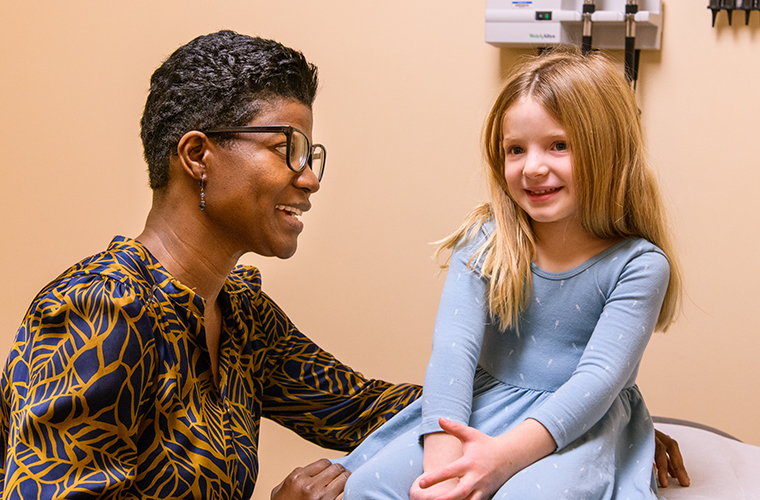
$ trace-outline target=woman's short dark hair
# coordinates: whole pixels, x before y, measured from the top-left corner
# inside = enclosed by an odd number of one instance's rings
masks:
[[[232,31],[225,30],[196,38],[172,53],[152,75],[150,88],[141,122],[141,136],[152,189],[161,189],[167,185],[169,176],[169,161],[183,135],[192,130],[204,130],[212,127],[246,125],[254,118],[261,102],[279,98],[294,99],[309,107],[313,105],[318,85],[317,67],[306,60],[302,53],[271,40],[239,34]]]

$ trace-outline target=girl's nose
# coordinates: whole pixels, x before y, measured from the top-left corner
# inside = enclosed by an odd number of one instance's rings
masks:
[[[529,153],[526,157],[522,172],[524,176],[533,178],[542,176],[547,174],[549,170],[544,158],[540,153]]]

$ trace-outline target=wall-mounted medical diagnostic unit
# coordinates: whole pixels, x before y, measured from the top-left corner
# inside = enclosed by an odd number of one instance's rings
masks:
[[[662,0],[486,0],[485,37],[487,43],[499,46],[548,48],[562,44],[580,45],[585,53],[592,49],[620,49],[626,52],[626,76],[635,83],[638,64],[638,50],[660,50],[662,23]]]
[[[661,0],[594,0],[486,0],[485,34],[486,42],[499,46],[534,47],[568,44],[582,45],[584,15],[589,13],[592,27],[593,47],[601,49],[624,49],[626,16],[632,14],[635,25],[636,49],[656,50],[660,48],[662,22]]]

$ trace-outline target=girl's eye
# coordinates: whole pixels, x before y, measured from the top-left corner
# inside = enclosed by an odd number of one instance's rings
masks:
[[[555,143],[555,149],[559,151],[565,151],[569,148],[567,148],[567,143],[565,142],[560,142],[562,141]]]
[[[522,147],[518,146],[509,146],[507,149],[507,153],[510,154],[521,154],[525,151]]]

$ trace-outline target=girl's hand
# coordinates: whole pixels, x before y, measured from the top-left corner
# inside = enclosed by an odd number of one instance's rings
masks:
[[[420,477],[417,482],[422,492],[440,492],[439,486],[448,485],[447,492],[442,495],[421,495],[414,499],[458,500],[462,499],[475,500],[486,498],[496,491],[514,472],[509,473],[509,453],[498,445],[495,439],[473,428],[442,418],[438,421],[446,433],[456,437],[462,442],[463,456],[449,465]]]
[[[410,491],[410,500],[434,500],[439,498],[452,491],[458,484],[458,479],[451,479],[443,481],[424,489],[419,486],[420,479],[426,476],[426,473],[424,473],[415,480]]]
[[[501,436],[491,437],[473,428],[442,418],[438,421],[445,432],[458,438],[462,442],[463,454],[461,458],[438,470],[425,474],[418,480],[419,488],[424,491],[433,486],[451,480],[458,480],[458,484],[441,496],[419,498],[434,498],[438,500],[479,500],[487,498],[495,492],[513,475],[532,463],[553,451],[557,447],[553,439],[546,429],[537,421],[528,419],[510,431]]]
[[[424,449],[423,468],[425,472],[415,480],[410,491],[410,500],[433,500],[451,491],[459,483],[458,479],[450,479],[425,489],[420,488],[419,481],[427,473],[437,471],[462,457],[463,453],[461,440],[454,436],[441,431],[424,435]]]

